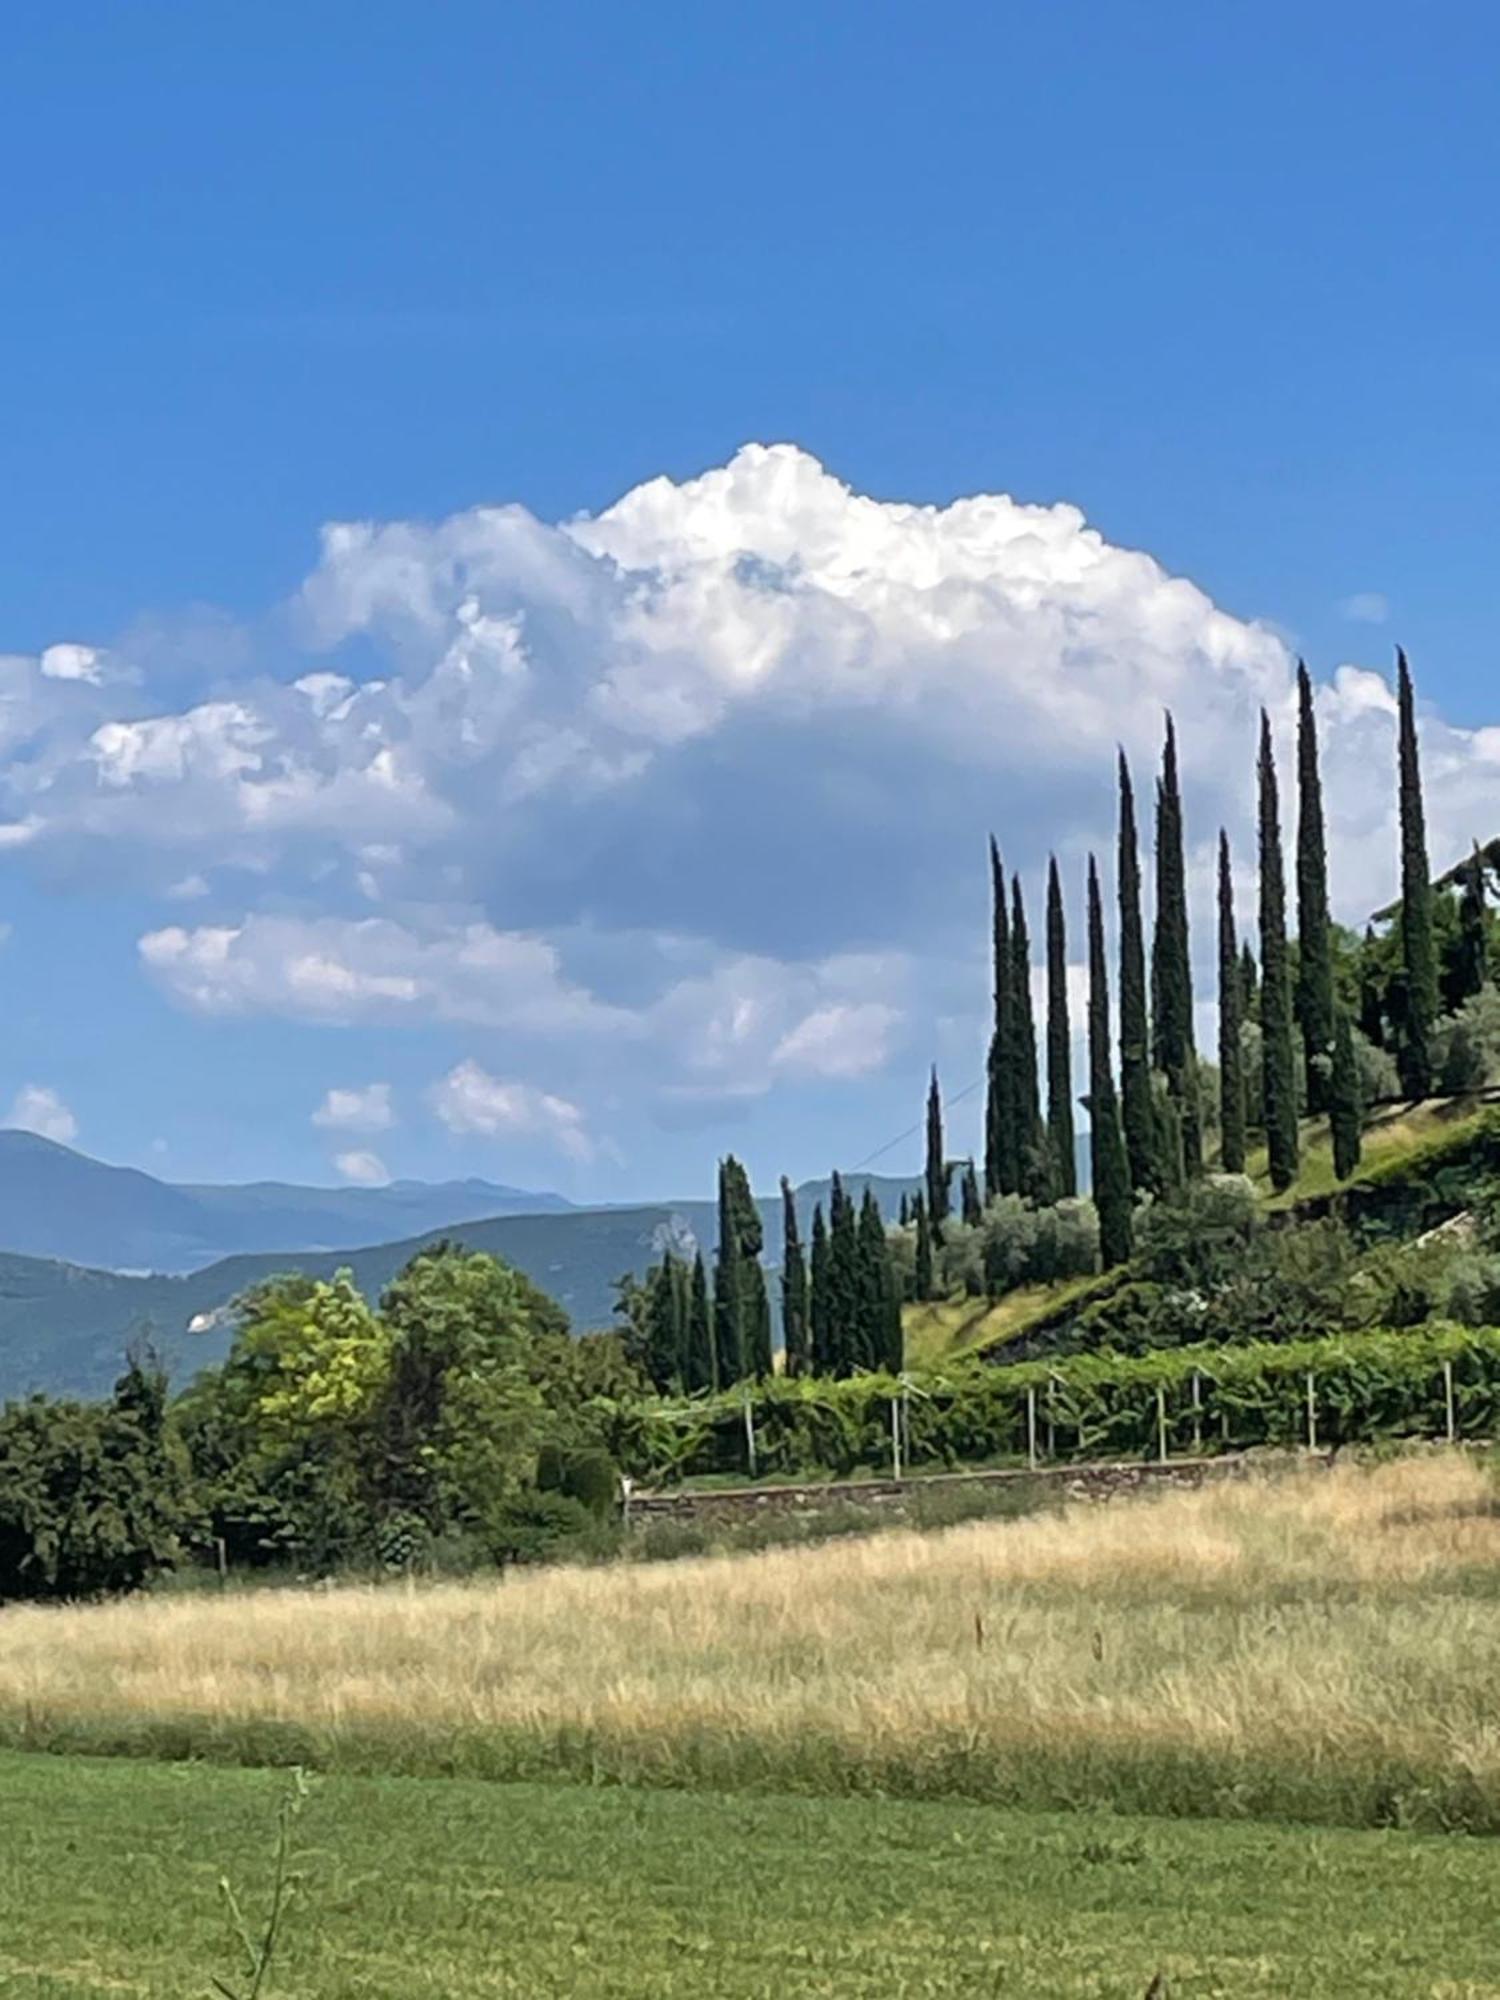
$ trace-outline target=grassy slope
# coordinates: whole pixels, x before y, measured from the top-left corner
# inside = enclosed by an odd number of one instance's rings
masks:
[[[303,1881],[269,1993],[327,2000],[469,2000],[480,1995],[544,2000],[758,2000],[775,1993],[858,2000],[974,1994],[1139,1997],[1159,1969],[1174,1995],[1221,1995],[1231,2000],[1398,2000],[1435,1993],[1493,1996],[1492,1853],[1487,1844],[1398,1833],[1311,1832],[1256,1825],[1186,1825],[1120,1816],[1019,1816],[982,1808],[859,1800],[823,1801],[348,1777],[319,1781],[296,1831]],[[16,2000],[78,2000],[107,1992],[198,2000],[212,1974],[237,1975],[215,1881],[228,1872],[256,1917],[264,1904],[272,1818],[283,1783],[275,1774],[0,1755],[0,1989]]]
[[[0,1741],[13,1748],[313,1766],[346,1774],[573,1780],[676,1788],[953,1798],[1015,1808],[1101,1807],[1193,1817],[1263,1816],[1351,1826],[1405,1825],[1500,1833],[1500,1778],[1491,1663],[1500,1651],[1500,1524],[1489,1474],[1464,1455],[1422,1453],[1388,1463],[1182,1489],[926,1534],[895,1533],[755,1556],[541,1571],[495,1582],[171,1595],[91,1607],[9,1607],[0,1618]]]
[[[908,1365],[924,1367],[964,1353],[994,1347],[1023,1334],[1038,1320],[1077,1297],[1082,1299],[1098,1280],[1083,1279],[1021,1288],[989,1307],[983,1300],[962,1299],[904,1308]],[[1493,1092],[1482,1097],[1435,1100],[1376,1108],[1366,1123],[1361,1164],[1347,1185],[1356,1185],[1389,1168],[1435,1138],[1474,1124],[1495,1101]],[[1301,1128],[1301,1170],[1294,1186],[1277,1196],[1267,1180],[1264,1148],[1252,1150],[1246,1167],[1267,1208],[1280,1211],[1331,1194],[1341,1185],[1333,1172],[1331,1141],[1327,1118],[1304,1119]]]

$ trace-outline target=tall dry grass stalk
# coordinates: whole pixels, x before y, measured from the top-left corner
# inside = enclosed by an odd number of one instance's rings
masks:
[[[816,1548],[648,1567],[543,1571],[496,1582],[153,1598],[82,1609],[13,1608],[0,1614],[0,1741],[359,1768],[937,1794],[1197,1812],[1264,1812],[1365,1823],[1399,1820],[1500,1829],[1500,1726],[1494,1673],[1500,1657],[1500,1527],[1485,1474],[1457,1455],[1428,1455],[1377,1466],[1229,1483],[926,1535],[893,1533]]]

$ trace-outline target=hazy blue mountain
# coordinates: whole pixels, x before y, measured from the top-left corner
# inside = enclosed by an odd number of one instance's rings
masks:
[[[669,1236],[685,1225],[665,1206],[480,1219],[399,1241],[334,1251],[238,1255],[189,1274],[144,1276],[88,1269],[62,1262],[0,1253],[0,1400],[38,1390],[92,1395],[105,1392],[119,1372],[123,1354],[131,1341],[149,1337],[179,1384],[224,1354],[230,1333],[221,1309],[252,1283],[278,1272],[296,1270],[323,1277],[347,1267],[372,1298],[422,1245],[448,1235],[514,1263],[562,1304],[578,1329],[611,1325],[614,1280],[628,1270],[645,1271]]]
[[[570,1205],[556,1194],[527,1192],[475,1179],[437,1184],[399,1182],[380,1188],[323,1188],[268,1182],[237,1186],[175,1186],[135,1169],[111,1166],[29,1132],[0,1128],[0,1248],[29,1257],[52,1258],[106,1270],[188,1272],[240,1252],[355,1248],[378,1240],[419,1235],[449,1224],[502,1215],[566,1211]]]
[[[253,1282],[289,1269],[325,1277],[346,1266],[372,1298],[422,1244],[448,1236],[511,1261],[562,1304],[579,1331],[611,1325],[615,1280],[628,1271],[642,1275],[667,1247],[711,1257],[716,1238],[715,1203],[697,1200],[603,1208],[575,1208],[482,1183],[400,1184],[381,1190],[302,1189],[270,1183],[247,1188],[176,1188],[130,1170],[106,1167],[49,1142],[0,1132],[0,1242],[110,1241],[120,1265],[158,1265],[157,1274],[94,1267],[82,1253],[65,1258],[0,1250],[0,1399],[35,1390],[95,1394],[108,1390],[130,1341],[149,1336],[180,1382],[223,1355],[230,1332],[222,1309]],[[269,1231],[294,1232],[297,1237],[186,1269],[182,1244],[225,1236],[225,1218],[262,1241]],[[895,1219],[903,1192],[915,1192],[917,1180],[851,1174],[845,1182],[856,1201],[870,1184],[886,1216]],[[778,1267],[782,1252],[780,1197],[762,1194],[766,1263]],[[473,1205],[496,1197],[556,1203],[552,1212],[475,1215]],[[796,1205],[805,1243],[815,1202],[827,1203],[827,1180],[799,1186]],[[399,1215],[419,1218],[440,1211],[427,1225],[382,1238],[379,1224]],[[373,1210],[372,1224],[362,1241],[348,1236]],[[118,1253],[126,1237],[137,1249],[130,1257]],[[89,1211],[69,1217],[68,1203]],[[175,1256],[176,1272],[159,1270]]]

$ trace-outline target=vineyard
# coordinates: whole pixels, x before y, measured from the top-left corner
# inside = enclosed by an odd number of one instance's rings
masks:
[[[975,1364],[916,1383],[907,1377],[867,1374],[844,1381],[778,1380],[707,1402],[623,1405],[612,1414],[612,1449],[628,1476],[650,1484],[724,1474],[805,1476],[1000,1463],[1025,1464],[1245,1451],[1259,1447],[1328,1447],[1401,1439],[1473,1440],[1493,1437],[1500,1428],[1500,1330],[1431,1323],[1407,1331],[1381,1330],[1288,1343],[1182,1348],[1129,1358],[1111,1353],[994,1367]]]

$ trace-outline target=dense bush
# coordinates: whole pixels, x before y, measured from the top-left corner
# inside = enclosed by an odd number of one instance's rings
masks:
[[[1458,1095],[1500,1081],[1500,990],[1488,985],[1468,999],[1455,1013],[1443,1017],[1437,1024],[1433,1039],[1433,1053],[1441,1092]]]
[[[1069,1198],[1053,1204],[1036,1205],[1016,1194],[998,1196],[985,1207],[978,1223],[972,1227],[959,1222],[946,1223],[937,1261],[942,1290],[998,1297],[1020,1286],[1092,1274],[1099,1266],[1099,1231],[1096,1210],[1087,1198]]]
[[[165,1379],[152,1364],[132,1360],[109,1401],[90,1405],[36,1397],[0,1411],[0,1603],[18,1599],[74,1599],[133,1589],[177,1563],[198,1526],[185,1458],[167,1431]]]

